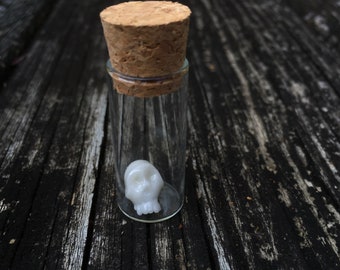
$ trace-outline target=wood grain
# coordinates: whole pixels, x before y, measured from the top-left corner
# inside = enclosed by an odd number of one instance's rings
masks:
[[[35,34],[47,18],[48,15],[54,7],[55,1],[46,0],[40,1],[25,1],[21,0],[17,1],[5,1],[0,1],[0,37],[1,41],[0,46],[0,79],[1,83],[5,79],[5,75],[11,74],[8,72],[22,61],[26,54],[25,49],[32,41],[31,37]]]
[[[13,51],[27,52],[25,58],[14,66],[1,65],[0,106],[0,269],[338,269],[340,265],[339,239],[340,223],[340,95],[339,6],[336,0],[319,1],[233,0],[226,1],[216,0],[183,1],[192,9],[188,53],[190,65],[185,204],[181,212],[169,221],[149,225],[130,221],[117,209],[112,137],[108,117],[107,92],[109,88],[105,67],[107,55],[98,13],[109,4],[104,1],[60,1],[54,3],[43,1],[37,6],[30,6],[20,22],[15,22],[6,11],[10,9],[23,13],[23,2],[0,1],[0,29],[12,29],[1,33],[0,48],[7,48],[1,59],[8,63],[14,60]]]

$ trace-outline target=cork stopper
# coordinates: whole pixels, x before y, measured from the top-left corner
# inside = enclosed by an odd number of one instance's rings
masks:
[[[173,86],[171,80],[166,83],[166,89],[164,89],[164,83],[160,83],[159,88],[156,82],[152,79],[152,86],[148,85],[148,79],[135,85],[130,82],[124,85],[124,80],[117,80],[118,73],[132,77],[149,78],[160,77],[175,73],[183,66],[185,59],[189,25],[190,9],[183,5],[175,2],[163,1],[131,1],[108,7],[101,12],[100,16],[108,49],[111,64],[116,76],[112,76],[116,90],[121,93],[130,95],[145,96],[159,95],[170,92],[175,91],[178,84],[180,73],[175,76]],[[153,94],[147,93],[150,86],[153,90]]]

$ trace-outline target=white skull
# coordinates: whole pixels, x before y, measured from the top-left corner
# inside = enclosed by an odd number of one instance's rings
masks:
[[[138,215],[146,214],[157,213],[162,209],[158,201],[158,197],[161,190],[164,184],[164,182],[158,170],[149,162],[145,160],[137,160],[131,163],[130,163],[126,170],[124,175],[125,191],[125,197],[132,201],[134,205],[134,209],[136,210]]]

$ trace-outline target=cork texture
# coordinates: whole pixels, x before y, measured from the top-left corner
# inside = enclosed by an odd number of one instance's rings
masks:
[[[102,25],[112,67],[119,72],[126,75],[144,78],[164,76],[175,72],[182,67],[185,59],[189,26],[190,9],[182,4],[166,1],[134,1],[123,3],[106,8],[100,14]],[[146,85],[138,86],[135,92]]]

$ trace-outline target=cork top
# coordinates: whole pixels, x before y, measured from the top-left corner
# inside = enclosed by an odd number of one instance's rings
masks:
[[[185,20],[189,17],[191,12],[189,8],[181,4],[175,2],[165,1],[132,1],[130,2],[126,2],[109,7],[103,10],[100,15],[101,19],[111,24],[126,26],[154,26],[172,23]]]
[[[185,60],[186,52],[187,39],[189,27],[189,19],[191,12],[189,8],[179,3],[167,1],[131,1],[111,6],[103,10],[100,15],[111,64],[113,69],[119,73],[130,76],[141,78],[160,77],[175,73],[183,66]],[[113,77],[114,84],[117,91],[126,94],[138,95],[139,89],[143,95],[147,95],[146,90],[151,88],[144,83],[135,87],[133,91],[128,91],[133,85],[126,85],[123,88],[123,82],[118,83],[117,78]],[[169,81],[167,92],[175,90]],[[159,94],[164,94],[163,87],[159,86]],[[158,86],[153,83],[152,89],[156,90]]]

